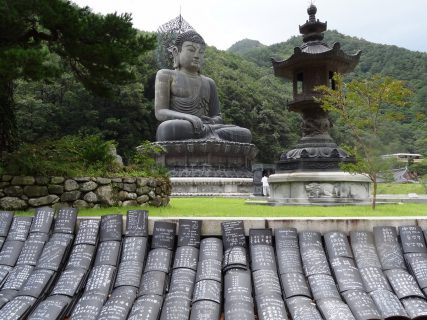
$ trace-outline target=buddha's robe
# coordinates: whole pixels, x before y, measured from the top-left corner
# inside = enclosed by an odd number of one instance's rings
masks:
[[[200,133],[196,133],[190,121],[178,118],[164,121],[160,124],[157,130],[157,141],[167,141],[193,139],[213,139],[249,143],[251,142],[251,135],[250,130],[233,125],[224,125],[220,116],[220,109],[219,102],[214,81],[207,77],[198,75],[192,76],[173,70],[160,70],[157,77],[161,71],[163,78],[166,74],[169,77],[168,82],[170,86],[169,109],[176,112],[192,115],[201,118],[203,122],[203,126]],[[203,119],[203,117],[208,117],[214,119],[215,123],[208,123],[212,120]],[[156,85],[163,85],[162,83],[156,80]],[[159,94],[166,94],[161,89]],[[156,86],[156,94],[158,94],[158,89]]]

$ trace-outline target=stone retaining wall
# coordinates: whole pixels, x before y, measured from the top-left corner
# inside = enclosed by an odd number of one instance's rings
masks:
[[[0,182],[0,209],[7,210],[23,210],[42,206],[65,207],[90,208],[117,206],[130,206],[145,205],[164,206],[169,203],[169,197],[171,193],[171,187],[169,179],[137,177],[115,178],[91,177],[75,177],[71,178],[63,177],[46,177],[18,176],[2,175]]]

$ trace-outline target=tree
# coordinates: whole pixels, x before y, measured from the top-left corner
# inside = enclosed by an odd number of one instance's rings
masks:
[[[375,75],[363,80],[354,80],[347,84],[343,82],[342,74],[334,74],[335,90],[325,86],[317,87],[323,95],[320,101],[323,109],[337,114],[339,120],[354,140],[350,151],[355,157],[355,163],[343,165],[342,170],[363,174],[369,177],[373,184],[373,199],[372,206],[375,210],[378,178],[389,168],[389,160],[380,157],[388,140],[383,136],[387,128],[393,121],[401,119],[402,113],[397,109],[408,105],[407,101],[412,91],[406,87],[405,82],[388,77],[383,77],[379,75]]]
[[[19,79],[32,80],[46,79],[59,74],[65,65],[86,88],[99,95],[108,95],[111,84],[124,83],[132,80],[132,71],[130,67],[142,52],[153,49],[155,45],[155,39],[154,35],[138,33],[132,26],[130,14],[110,14],[103,16],[92,13],[88,7],[80,8],[69,1],[61,0],[0,0],[0,153],[13,147],[15,143],[16,124],[14,96],[15,81]]]
[[[424,187],[424,191],[427,192],[427,159],[425,158],[420,162],[414,162],[409,164],[409,170],[414,173],[418,179],[418,180],[423,186]]]
[[[252,134],[252,141],[259,150],[256,161],[270,163],[277,161],[285,146],[294,144],[298,141],[299,123],[297,113],[289,112],[284,105],[285,101],[291,96],[291,86],[273,75],[270,68],[261,68],[239,56],[208,47],[206,54],[206,62],[202,70],[204,74],[215,80],[217,86],[222,115],[226,123],[231,123],[249,129]]]

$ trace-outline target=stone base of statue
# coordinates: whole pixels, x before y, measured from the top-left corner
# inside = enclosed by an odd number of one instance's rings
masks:
[[[158,156],[156,162],[168,168],[172,184],[172,193],[175,195],[213,195],[218,194],[241,195],[248,195],[252,193],[253,184],[251,166],[257,152],[257,149],[254,144],[233,142],[222,140],[184,140],[180,141],[160,141],[155,143],[163,148],[165,152]]]
[[[194,196],[207,197],[211,196],[228,197],[249,197],[253,191],[253,178],[228,178],[206,177],[171,177],[172,192],[172,196],[181,197]]]
[[[155,142],[155,144],[161,146],[165,152],[158,156],[156,162],[168,168],[171,177],[210,177],[233,178],[252,178],[251,166],[252,162],[256,155],[257,151],[255,145],[247,143],[242,143],[219,140],[184,140],[180,141],[165,141]]]
[[[293,205],[297,204],[304,205],[325,205],[366,204],[370,204],[370,179],[364,175],[338,171],[306,171],[302,172],[294,172],[273,174],[269,178],[270,194],[269,203],[273,205]]]

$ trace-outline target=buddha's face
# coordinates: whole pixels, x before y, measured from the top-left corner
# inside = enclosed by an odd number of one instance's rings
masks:
[[[195,73],[199,72],[203,63],[204,55],[205,45],[200,44],[189,41],[185,41],[182,45],[181,51],[179,53],[179,64],[182,69],[191,73]]]

